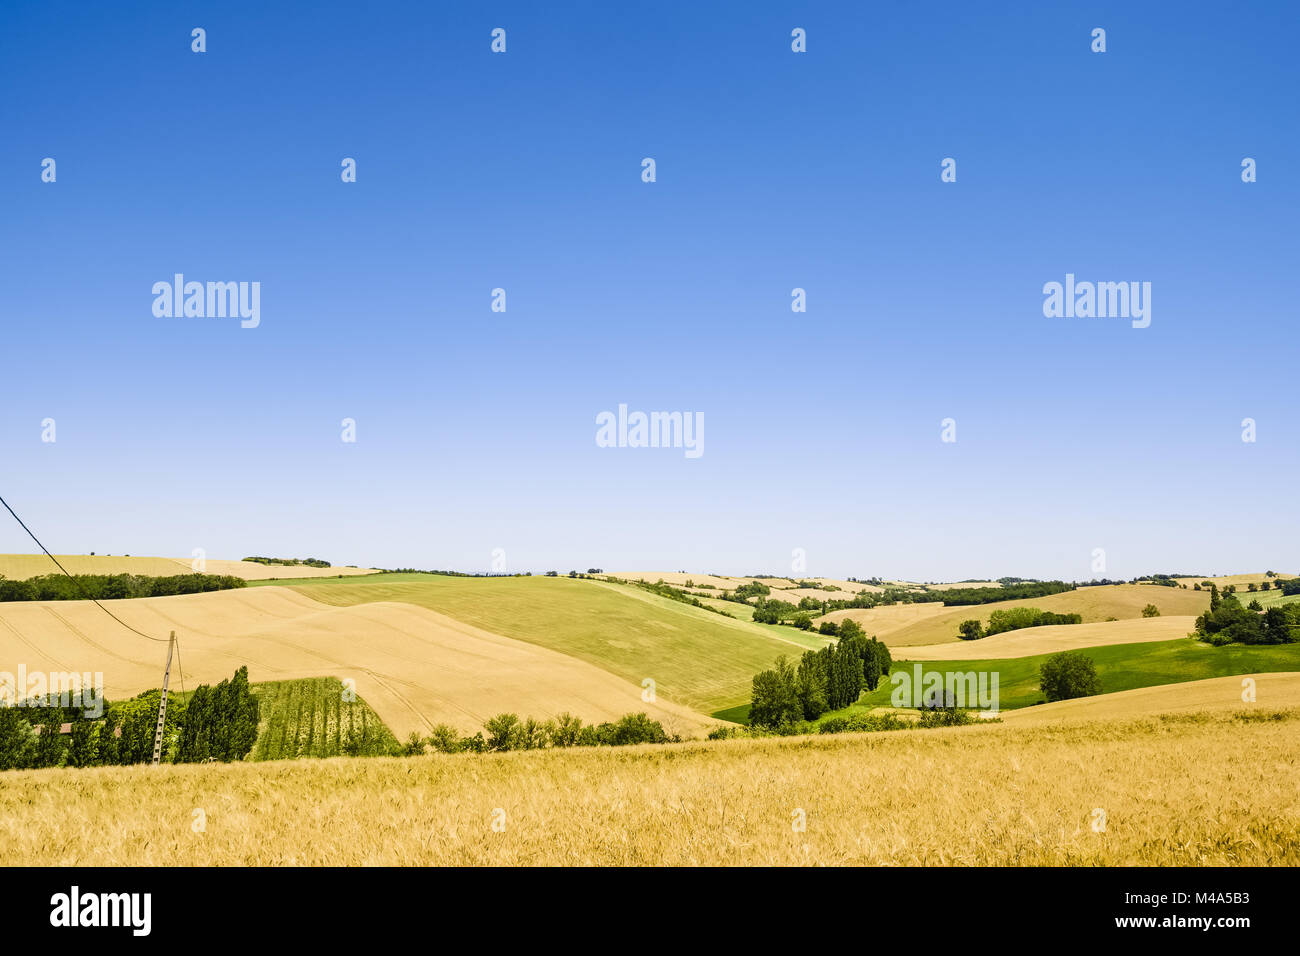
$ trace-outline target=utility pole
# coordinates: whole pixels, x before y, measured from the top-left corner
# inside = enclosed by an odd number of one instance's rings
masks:
[[[152,765],[157,766],[160,760],[163,734],[167,705],[169,678],[173,651],[176,641],[175,632],[171,631],[169,640],[167,660],[161,692],[160,705],[156,729]]]

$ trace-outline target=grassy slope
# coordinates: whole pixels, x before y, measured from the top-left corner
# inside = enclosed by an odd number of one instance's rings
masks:
[[[302,580],[290,586],[317,601],[341,606],[380,601],[398,601],[425,607],[500,635],[529,642],[587,661],[638,685],[650,677],[662,697],[707,713],[748,700],[753,674],[770,666],[778,655],[798,656],[807,645],[805,635],[777,634],[765,628],[685,605],[632,587],[579,579],[535,577],[474,578],[419,574],[396,574],[344,579]]]
[[[1082,588],[1049,596],[969,606],[956,606],[944,613],[923,619],[888,634],[886,642],[891,646],[934,644],[958,640],[958,626],[962,620],[978,618],[985,625],[994,610],[1016,607],[1033,607],[1046,611],[1081,614],[1084,623],[1104,621],[1111,617],[1119,619],[1140,618],[1142,607],[1151,602],[1166,616],[1197,615],[1208,609],[1209,594],[1188,589],[1126,584]]]
[[[1270,721],[1262,711],[1169,720],[1153,718],[1028,728],[1004,724],[934,730],[505,754],[7,772],[0,793],[0,818],[6,821],[6,862],[16,865],[59,863],[77,865],[774,865],[1300,865],[1300,821],[1295,812],[1294,777],[1283,771],[1300,764],[1300,713]],[[207,830],[197,837],[189,826],[195,806],[207,809]],[[1090,827],[1097,806],[1108,815],[1104,834]],[[807,832],[791,832],[795,809],[806,812]],[[504,831],[493,831],[494,808],[504,811]]]
[[[1117,645],[1093,648],[1080,652],[1094,660],[1104,693],[1241,674],[1294,671],[1300,670],[1300,644],[1269,646],[1230,645],[1217,649],[1197,640],[1181,639],[1165,642]],[[1045,699],[1039,689],[1039,668],[1052,655],[1044,654],[1020,658],[976,661],[939,661],[923,663],[923,671],[998,671],[1001,709],[1013,709],[1033,705]],[[894,685],[883,681],[876,691],[865,695],[850,710],[889,705]],[[912,665],[896,662],[896,668],[912,671]]]

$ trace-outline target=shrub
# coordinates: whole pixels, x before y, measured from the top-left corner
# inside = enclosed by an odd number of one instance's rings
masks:
[[[462,750],[461,738],[455,728],[445,724],[438,724],[432,730],[430,735],[427,739],[428,746],[436,752],[445,753],[456,753]]]
[[[484,728],[487,733],[486,741],[488,749],[494,751],[507,751],[519,748],[520,721],[517,715],[510,713],[502,713],[485,722]]]
[[[1142,618],[1152,618],[1160,616],[1160,610],[1153,604],[1147,604],[1142,610]]]
[[[955,726],[963,726],[972,723],[974,719],[967,710],[961,709],[954,706],[938,708],[921,708],[919,727],[924,728]]]

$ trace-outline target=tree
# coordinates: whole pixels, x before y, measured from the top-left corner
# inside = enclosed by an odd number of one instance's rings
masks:
[[[97,752],[99,765],[114,765],[118,763],[118,746],[117,725],[113,711],[111,707],[106,707],[104,713],[104,719],[99,728],[97,739]]]
[[[1263,614],[1263,627],[1265,642],[1271,644],[1280,644],[1296,642],[1297,637],[1293,635],[1288,610],[1281,606],[1272,606]],[[1291,605],[1292,609],[1297,605]]]
[[[828,681],[822,658],[815,652],[807,652],[801,657],[795,679],[796,693],[798,697],[803,720],[815,720],[828,710]]]
[[[1220,608],[1221,600],[1217,586],[1211,583],[1210,588],[1211,593],[1210,598],[1210,609],[1211,613],[1215,612]]]
[[[1048,701],[1066,700],[1095,695],[1101,693],[1101,684],[1093,660],[1080,652],[1073,651],[1055,654],[1042,664],[1040,670],[1040,686]]]
[[[964,640],[973,640],[982,638],[984,635],[981,621],[977,619],[968,619],[963,621],[959,625],[959,637]]]
[[[1142,617],[1149,618],[1160,617],[1160,610],[1153,604],[1147,604],[1142,610]]]
[[[892,667],[892,656],[886,644],[873,637],[869,642],[873,653],[879,665],[881,678],[889,675]],[[874,690],[876,686],[872,685],[869,689]]]
[[[30,765],[34,743],[33,738],[33,728],[23,717],[18,706],[0,706],[0,770],[19,769]]]
[[[750,713],[750,724],[759,727],[777,728],[794,723],[802,719],[802,707],[797,694],[794,669],[783,655],[777,659],[774,668],[760,673],[753,678]]]
[[[94,766],[97,762],[96,743],[98,728],[94,722],[84,719],[73,721],[71,729],[71,739],[68,751],[67,766],[82,767]]]
[[[851,619],[847,619],[840,624],[839,633],[841,640],[851,640],[855,638],[865,638],[865,632],[858,622]]]
[[[42,726],[36,741],[32,762],[34,767],[58,767],[63,765],[67,748],[67,739],[60,731],[64,714],[61,707],[56,706],[43,709]]]

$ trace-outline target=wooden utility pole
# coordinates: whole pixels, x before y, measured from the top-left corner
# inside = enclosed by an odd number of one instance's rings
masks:
[[[164,727],[167,705],[169,678],[173,651],[176,641],[175,632],[171,631],[169,640],[167,660],[161,692],[160,705],[156,729],[152,765],[157,766],[160,760]]]

